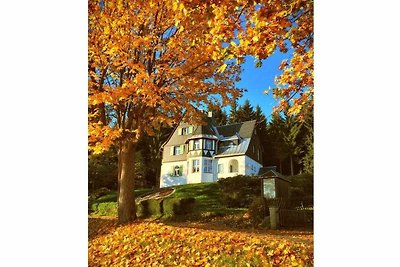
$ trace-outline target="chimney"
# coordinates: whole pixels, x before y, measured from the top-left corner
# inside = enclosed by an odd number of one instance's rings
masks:
[[[208,111],[208,116],[209,118],[213,118],[213,112],[212,111]]]

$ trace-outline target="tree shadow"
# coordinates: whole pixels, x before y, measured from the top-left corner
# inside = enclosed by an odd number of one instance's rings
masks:
[[[229,226],[219,223],[201,222],[179,221],[174,221],[170,220],[168,221],[161,221],[163,224],[175,227],[186,228],[191,228],[200,230],[223,231],[221,232],[231,233],[233,232],[251,235],[268,236],[273,236],[274,238],[291,239],[301,242],[312,243],[313,241],[313,229],[309,227],[282,227],[276,230],[258,228],[246,227],[235,227]]]
[[[113,217],[107,217],[103,216],[105,217],[89,217],[88,220],[88,240],[91,240],[99,236],[107,234],[115,230],[118,225],[118,223],[117,218]]]

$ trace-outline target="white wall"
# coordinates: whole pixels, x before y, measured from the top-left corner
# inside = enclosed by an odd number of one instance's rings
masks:
[[[189,164],[189,170],[187,183],[196,183],[211,182],[215,182],[216,180],[215,171],[216,169],[215,160],[212,160],[212,173],[205,173],[204,170],[204,160],[207,159],[211,159],[209,158],[198,157],[194,157],[189,159],[188,158]],[[192,173],[192,168],[193,160],[197,160],[195,159],[199,160],[200,164],[200,172],[196,173]]]
[[[180,161],[176,162],[172,162],[162,163],[161,169],[160,186],[161,188],[165,187],[178,185],[187,184],[187,161]],[[179,165],[183,165],[183,175],[181,176],[170,176],[171,169],[175,166],[181,166]]]
[[[245,155],[239,155],[241,156],[236,156],[224,158],[219,158],[213,159],[212,166],[212,173],[204,173],[203,169],[204,165],[204,159],[207,158],[198,157],[190,158],[186,161],[171,162],[163,163],[161,169],[160,187],[175,186],[175,185],[190,184],[208,182],[216,182],[218,179],[223,178],[231,177],[239,175],[257,175],[262,165],[257,162],[249,157]],[[183,165],[183,175],[178,177],[170,176],[171,168],[177,165]],[[229,165],[231,160],[236,159],[238,162],[238,172],[229,172],[230,170]],[[196,173],[192,173],[192,165],[194,159],[198,159],[200,163],[200,172]],[[222,173],[218,173],[218,164],[222,164],[224,165]]]
[[[245,171],[246,175],[256,175],[258,174],[260,169],[262,166],[261,164],[247,156],[245,156]]]
[[[245,157],[247,156],[242,155],[240,156],[236,156],[224,158],[218,158],[218,161],[217,165],[222,164],[223,164],[223,171],[222,173],[218,173],[218,179],[222,178],[231,177],[239,175],[245,175]],[[230,171],[229,164],[231,160],[232,160],[235,159],[238,161],[238,172],[228,172]]]

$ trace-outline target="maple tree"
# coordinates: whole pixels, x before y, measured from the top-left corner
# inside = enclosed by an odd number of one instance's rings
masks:
[[[171,124],[177,121],[183,111],[187,113],[186,117],[196,121],[199,106],[205,103],[218,101],[212,95],[218,95],[222,100],[222,104],[226,104],[239,96],[241,91],[235,87],[240,69],[236,64],[223,62],[225,52],[222,43],[233,38],[234,25],[238,24],[235,17],[221,17],[213,14],[214,10],[210,9],[212,3],[205,3],[170,1],[156,1],[90,0],[89,5],[89,61],[89,148],[92,153],[100,153],[114,145],[118,145],[118,219],[122,223],[134,220],[136,216],[133,191],[134,187],[134,156],[137,142],[142,134],[152,135],[155,128],[159,128],[162,123]],[[218,39],[214,36],[218,27]],[[219,28],[222,24],[226,29]]]
[[[304,115],[313,105],[313,78],[314,74],[313,63],[314,48],[313,43],[314,36],[313,25],[313,0],[269,0],[267,1],[247,1],[243,8],[245,27],[238,34],[239,44],[233,44],[234,47],[233,52],[237,57],[245,55],[251,55],[255,57],[256,61],[256,66],[260,66],[263,60],[270,56],[278,49],[282,52],[286,53],[289,49],[292,53],[290,60],[283,60],[279,68],[283,72],[275,78],[276,87],[272,89],[273,96],[280,101],[274,112],[288,110],[290,115],[298,115],[300,119],[304,119]],[[264,92],[269,93],[269,89]]]
[[[199,122],[199,112],[197,108],[212,103],[226,105],[239,97],[242,91],[235,87],[235,82],[239,80],[240,66],[245,55],[252,55],[260,61],[268,57],[278,48],[282,51],[287,51],[288,44],[293,50],[291,61],[282,63],[283,72],[277,79],[277,86],[274,90],[274,96],[282,99],[280,106],[285,107],[290,106],[290,112],[296,114],[312,102],[313,90],[313,2],[309,0],[296,0],[288,1],[278,0],[260,1],[238,0],[212,0],[208,1],[190,0],[140,0],[136,1],[116,0],[89,0],[88,36],[89,102],[89,150],[93,153],[101,153],[115,144],[118,148],[118,216],[121,223],[135,219],[134,190],[134,156],[138,140],[142,134],[151,135],[164,124],[172,124],[178,121],[183,111],[187,114],[186,118],[194,123]]]

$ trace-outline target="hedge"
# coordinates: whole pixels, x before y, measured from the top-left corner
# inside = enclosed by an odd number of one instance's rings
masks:
[[[168,198],[164,199],[162,203],[163,213],[165,217],[174,217],[178,215],[185,215],[190,213],[193,212],[195,205],[195,199],[191,197],[189,198]]]
[[[144,200],[140,202],[141,203],[137,205],[137,216],[140,217],[148,218],[149,217],[158,217],[162,216],[162,213],[161,200],[155,199],[147,199],[149,200]]]
[[[221,192],[221,200],[224,205],[228,207],[234,207],[241,208],[243,207],[248,208],[255,197],[261,196],[261,183],[260,179],[255,178],[252,176],[246,176],[241,175],[233,177],[219,179],[218,182]]]

